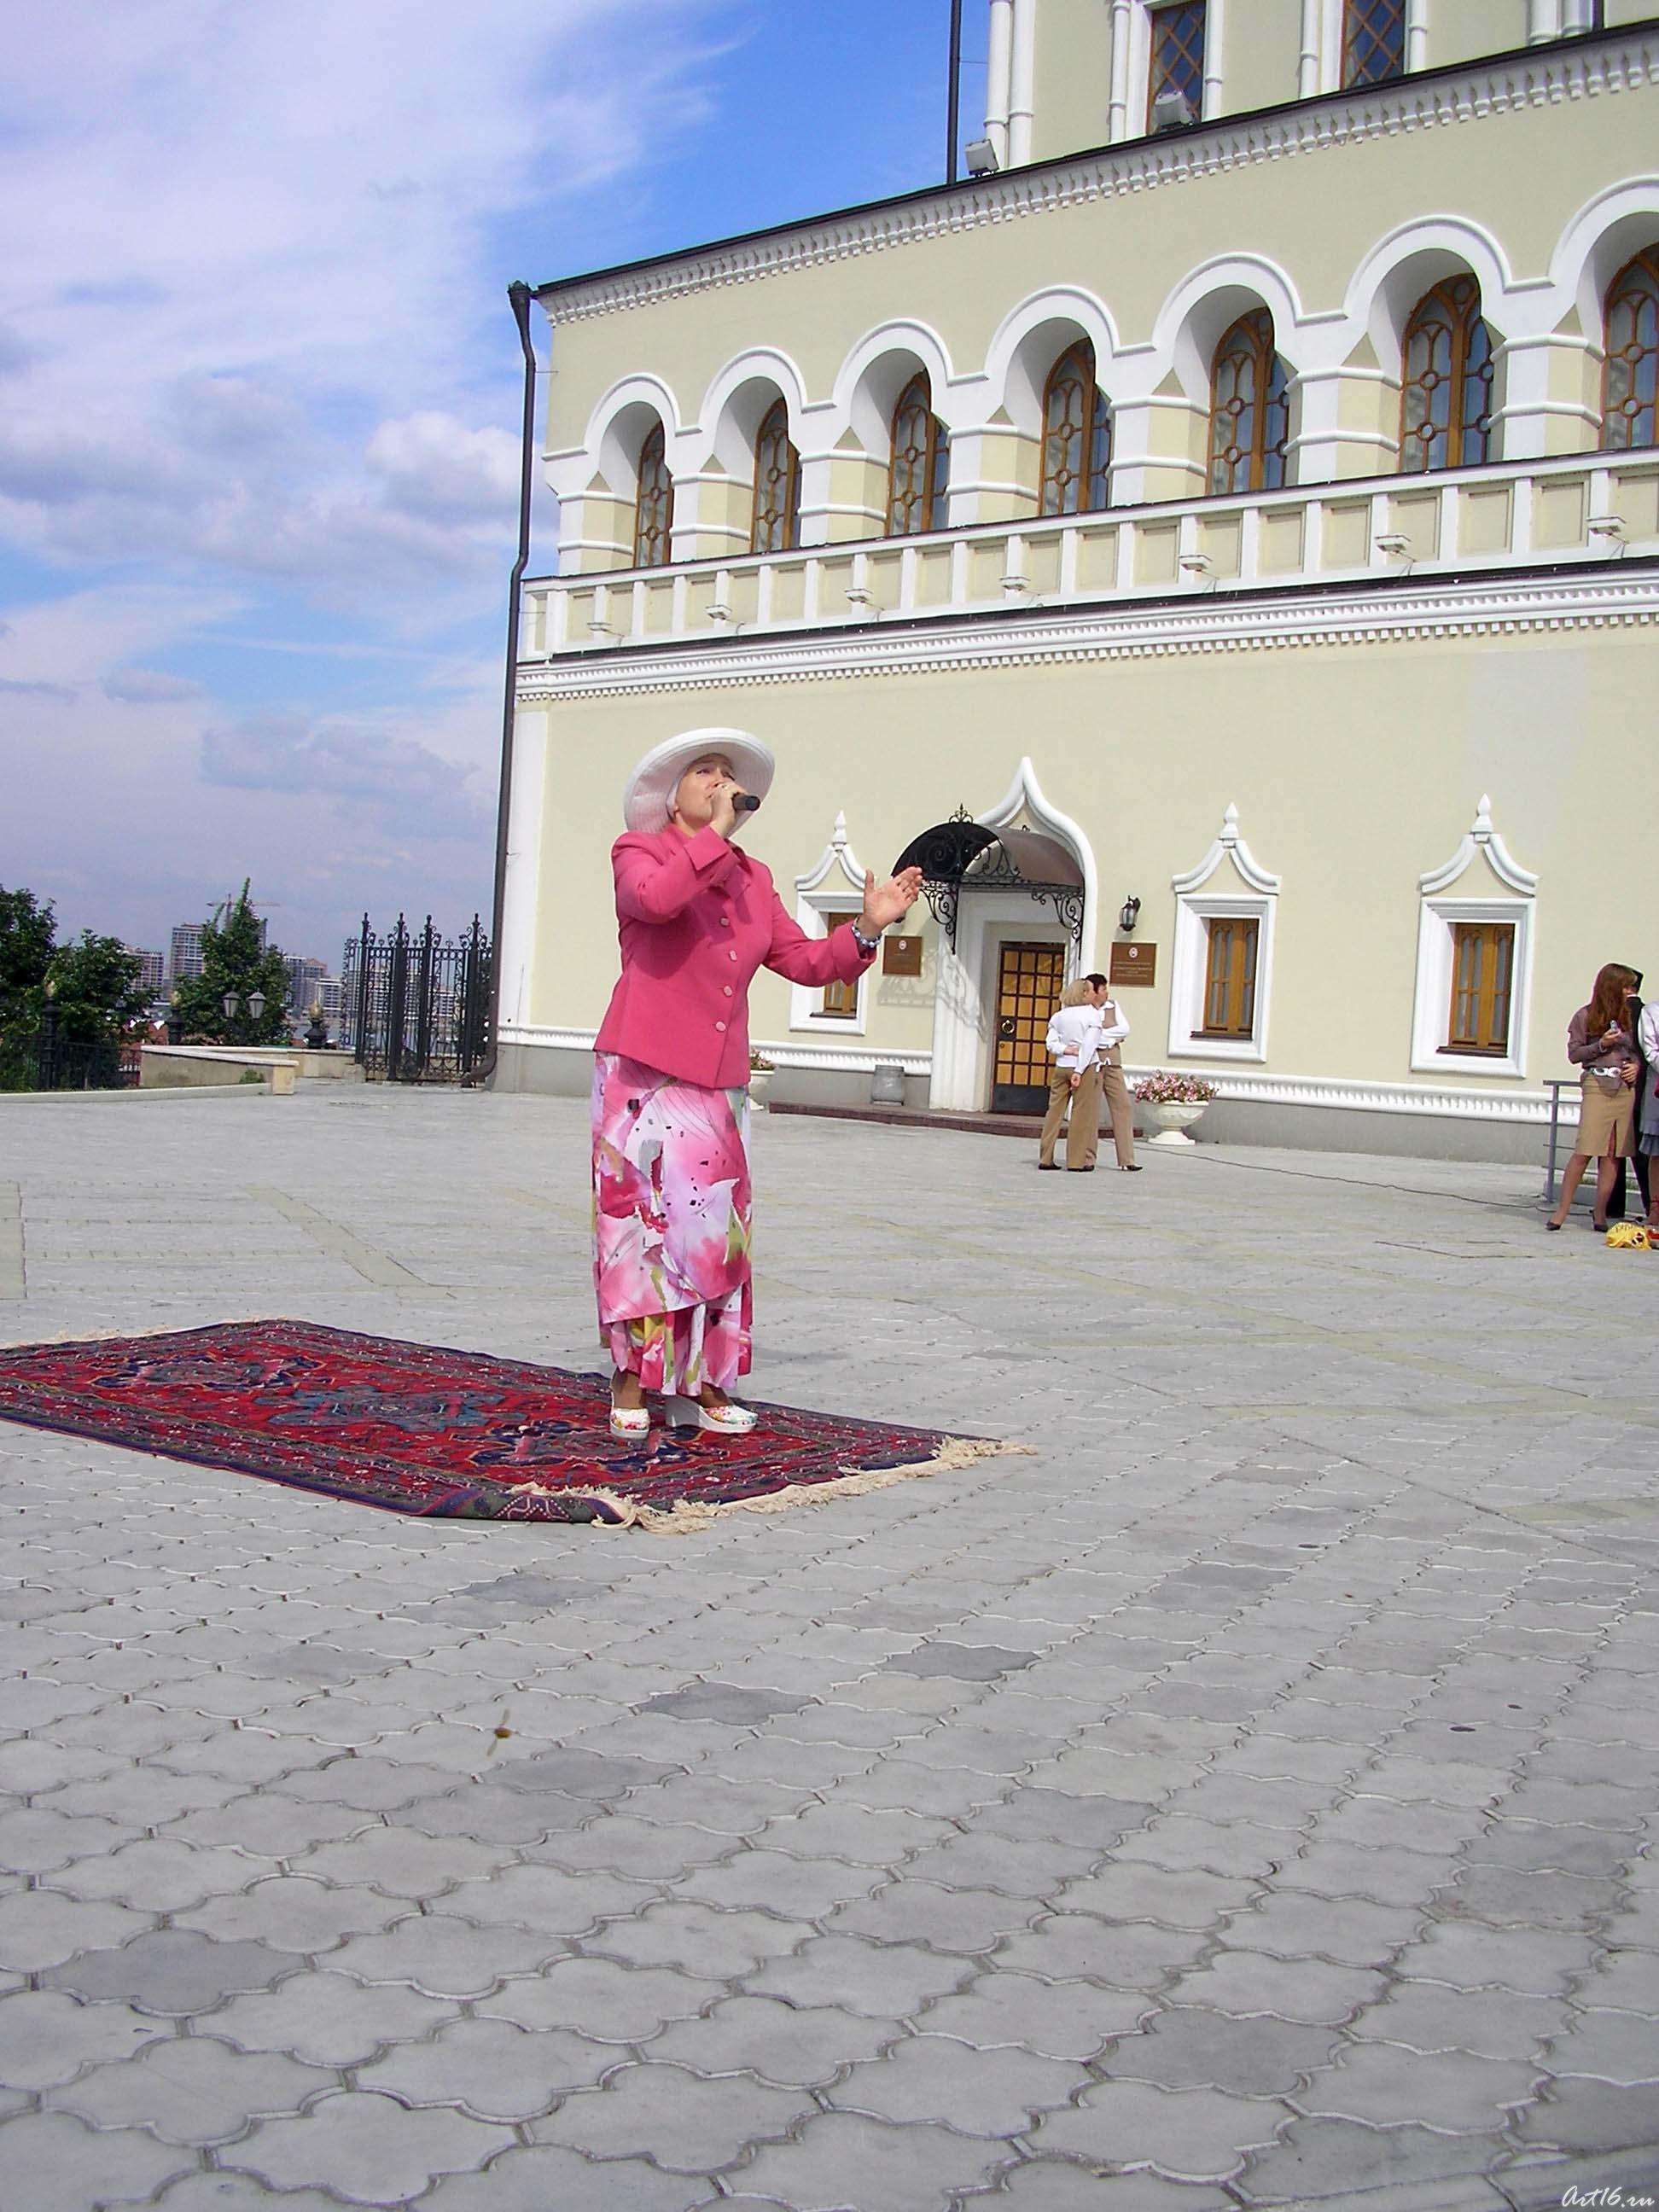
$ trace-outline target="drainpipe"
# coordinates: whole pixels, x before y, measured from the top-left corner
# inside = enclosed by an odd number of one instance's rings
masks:
[[[536,359],[529,330],[531,289],[520,280],[507,288],[524,359],[524,380],[518,545],[509,583],[501,760],[493,903],[489,1026],[490,1042],[486,1059],[464,1079],[470,1087],[493,1083],[497,1063],[507,849],[516,696],[516,672],[521,610],[521,587],[530,550],[534,453]]]
[[[1014,0],[991,0],[987,82],[986,131],[1000,167],[1009,167],[1009,111],[1012,80]]]
[[[959,90],[960,83],[963,0],[951,0],[949,33],[949,80],[947,106],[947,140],[946,184],[954,185],[957,180],[957,144],[959,134]]]

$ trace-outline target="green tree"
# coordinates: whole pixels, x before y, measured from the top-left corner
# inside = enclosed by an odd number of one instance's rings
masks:
[[[250,881],[245,880],[240,890],[203,925],[201,945],[202,975],[179,981],[176,996],[186,1039],[242,1045],[283,1044],[290,1041],[286,1005],[288,985],[286,961],[279,949],[260,949],[258,921],[249,897]],[[257,994],[264,998],[264,1007],[257,1020],[248,1011],[249,1002]],[[226,997],[234,994],[238,1003],[236,1013],[228,1017],[223,1009]]]
[[[0,1036],[31,1033],[39,1026],[41,989],[52,959],[56,924],[52,902],[40,902],[27,889],[9,891],[0,888]]]
[[[85,930],[79,939],[58,948],[52,961],[46,981],[56,1000],[60,1036],[67,1041],[79,1042],[113,1042],[147,1026],[148,995],[140,987],[141,961],[116,938]]]

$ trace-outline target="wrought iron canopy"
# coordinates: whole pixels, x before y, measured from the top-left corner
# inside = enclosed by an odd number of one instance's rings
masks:
[[[1057,840],[1028,830],[991,830],[959,807],[954,815],[915,837],[894,863],[894,872],[913,866],[921,868],[928,905],[955,951],[959,902],[963,892],[1018,890],[1054,908],[1057,918],[1077,945],[1081,942],[1084,900],[1083,878],[1074,858]]]

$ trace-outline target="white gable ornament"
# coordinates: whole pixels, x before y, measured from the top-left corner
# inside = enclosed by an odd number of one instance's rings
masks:
[[[1263,896],[1277,895],[1281,886],[1281,878],[1261,867],[1243,839],[1238,825],[1238,812],[1236,804],[1229,803],[1225,809],[1220,830],[1199,866],[1187,874],[1172,878],[1172,886],[1178,896],[1198,892],[1230,854],[1239,876],[1251,890]]]
[[[1458,879],[1474,860],[1477,851],[1483,852],[1493,873],[1509,889],[1529,899],[1536,894],[1539,876],[1522,867],[1512,857],[1492,823],[1490,795],[1482,794],[1472,827],[1464,836],[1449,860],[1438,868],[1419,876],[1419,893],[1432,896]]]

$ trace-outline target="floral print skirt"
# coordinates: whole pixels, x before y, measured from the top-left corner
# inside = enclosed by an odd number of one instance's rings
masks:
[[[601,1334],[616,1370],[637,1373],[647,1391],[696,1396],[706,1383],[728,1390],[751,1364],[750,1205],[747,1091],[703,1088],[617,1054],[596,1054],[592,1115],[595,1283]]]

